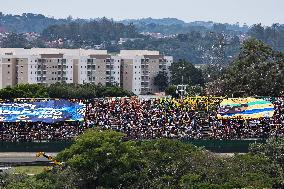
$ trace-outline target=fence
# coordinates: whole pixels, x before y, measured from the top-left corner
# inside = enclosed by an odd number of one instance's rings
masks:
[[[249,146],[250,144],[255,143],[263,143],[266,141],[264,140],[198,140],[188,139],[184,139],[181,141],[188,143],[201,147],[205,147],[204,148],[213,152],[222,153],[244,153],[248,152]],[[64,150],[65,148],[70,146],[73,142],[71,141],[61,141],[39,142],[7,142],[3,141],[1,142],[0,143],[0,152],[37,152],[41,151],[46,152],[58,152]]]
[[[188,143],[195,145],[195,146],[204,147],[204,148],[213,152],[220,153],[246,153],[250,150],[249,149],[250,144],[257,143],[265,143],[265,140],[261,140],[257,139],[253,140],[198,140],[188,139],[184,139],[181,141]]]

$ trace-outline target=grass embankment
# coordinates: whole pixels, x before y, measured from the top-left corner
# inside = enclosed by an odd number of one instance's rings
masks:
[[[48,166],[16,166],[18,167],[13,167],[12,170],[13,173],[18,174],[38,174],[49,168]]]

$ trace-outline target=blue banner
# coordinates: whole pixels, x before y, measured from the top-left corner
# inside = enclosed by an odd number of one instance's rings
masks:
[[[51,101],[40,102],[18,103],[0,103],[0,122],[21,122],[19,121],[28,122],[41,122],[52,123],[62,121],[83,121],[85,114],[85,105],[80,103],[74,103],[67,100],[49,100]]]

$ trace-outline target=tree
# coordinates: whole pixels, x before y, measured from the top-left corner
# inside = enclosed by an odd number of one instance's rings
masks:
[[[159,72],[157,76],[154,79],[154,85],[156,85],[159,89],[161,91],[165,91],[166,87],[167,88],[169,84],[168,80],[169,82],[169,79],[166,72]]]
[[[20,84],[13,87],[8,87],[0,90],[0,98],[4,99],[21,98],[47,98],[48,96],[47,88],[44,87],[44,86],[36,84]]]
[[[198,85],[193,85],[195,86],[191,86],[186,89],[187,91],[187,95],[190,96],[203,96],[204,94],[204,90],[202,86]]]
[[[58,154],[57,158],[65,162],[70,169],[78,175],[78,180],[82,180],[82,188],[93,188],[100,187],[111,188],[126,187],[131,184],[137,182],[140,178],[141,171],[144,165],[139,148],[136,148],[136,142],[133,141],[123,142],[124,134],[111,131],[106,131],[102,132],[94,130],[89,130],[79,137],[71,147]]]
[[[284,138],[271,138],[266,141],[266,143],[257,143],[250,146],[250,151],[252,154],[259,155],[263,155],[270,159],[272,161],[281,166],[284,171]]]
[[[179,62],[175,63],[172,64],[170,68],[172,77],[171,76],[171,80],[172,84],[176,85],[183,84],[192,85],[196,85],[198,84],[203,85],[204,83],[204,81],[201,70],[198,69],[194,67],[194,65],[188,62],[180,60]]]
[[[199,189],[210,188],[222,189],[245,188],[283,188],[283,167],[281,146],[284,140],[270,142],[262,148],[256,148],[247,154],[237,154],[231,157],[220,156],[205,150],[183,142],[179,140],[167,139],[162,139],[138,141],[131,141],[126,139],[124,134],[110,130],[104,131],[97,129],[89,130],[77,138],[71,146],[58,154],[57,159],[64,162],[64,166],[59,166],[55,167],[49,172],[45,172],[38,175],[29,177],[24,175],[11,175],[11,177],[0,178],[5,182],[0,187],[9,188],[44,188],[48,189],[57,188],[126,188],[151,188],[155,189],[162,188],[167,188],[171,189],[179,188],[186,189],[195,188]]]
[[[177,87],[178,86],[172,85],[168,86],[165,90],[165,94],[168,95],[173,96],[171,97],[177,98],[178,96],[177,91],[176,93]]]
[[[264,27],[260,24],[257,24],[253,25],[250,29],[248,33],[250,36],[259,40],[263,40],[261,41],[265,42],[265,31]]]
[[[25,37],[21,34],[12,33],[10,34],[5,38],[3,40],[1,44],[2,44],[1,46],[5,48],[23,48],[27,47],[28,43],[28,41],[24,38]]]
[[[255,39],[250,39],[244,43],[240,53],[238,56],[228,68],[225,72],[222,79],[225,81],[225,86],[224,93],[231,97],[232,94],[239,93],[245,96],[253,96],[257,95],[264,96],[278,96],[282,94],[284,90],[284,64],[283,66],[284,58],[284,54],[280,52],[274,51],[268,46],[262,42]]]
[[[192,159],[192,157],[198,154],[200,155],[201,149],[189,144],[184,143],[179,140],[163,139],[158,139],[160,140],[145,141],[141,143],[141,151],[143,156],[146,163],[146,167],[142,170],[143,176],[136,184],[136,186],[147,188],[178,188],[179,183],[183,175],[191,171],[189,168],[190,162]]]

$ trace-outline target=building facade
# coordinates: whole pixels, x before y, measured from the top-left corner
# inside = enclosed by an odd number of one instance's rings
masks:
[[[170,67],[173,61],[173,57],[160,55],[158,51],[136,50],[122,50],[120,54],[114,55],[107,54],[107,51],[103,50],[62,49],[20,49],[2,48],[0,51],[0,88],[4,88],[10,86],[12,87],[18,84],[41,84],[47,86],[58,82],[82,84],[87,83],[93,83],[97,85],[114,85],[119,86],[136,94],[146,94],[159,92],[158,87],[154,85],[154,77],[160,72],[166,72],[170,79]]]

